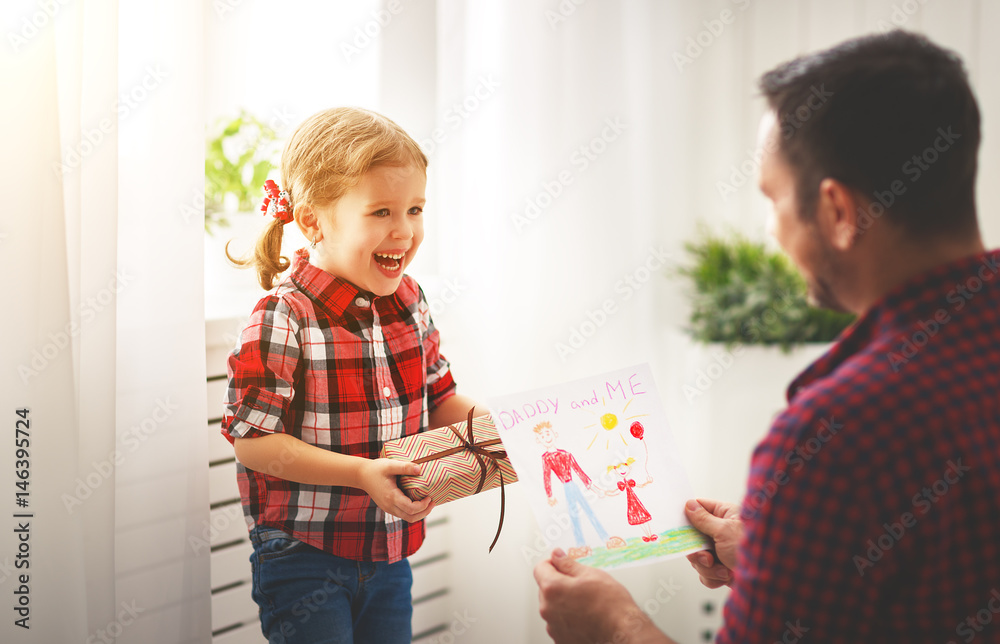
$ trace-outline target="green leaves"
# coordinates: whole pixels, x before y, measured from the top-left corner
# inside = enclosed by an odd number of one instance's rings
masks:
[[[693,287],[690,326],[688,330],[695,339],[706,343],[710,342],[778,345],[787,351],[795,344],[832,341],[853,319],[853,315],[812,307],[807,303],[805,282],[785,255],[768,250],[763,244],[735,234],[728,239],[705,234],[700,240],[684,245],[694,263],[678,270],[679,274],[689,279]]]
[[[213,228],[228,226],[224,212],[253,210],[263,198],[262,186],[269,173],[277,167],[271,160],[277,158],[276,133],[272,128],[242,109],[238,116],[221,124],[219,133],[207,141],[205,164],[206,187],[205,192],[205,228],[210,234]]]

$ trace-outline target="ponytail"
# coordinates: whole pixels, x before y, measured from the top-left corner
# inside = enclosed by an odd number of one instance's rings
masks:
[[[247,268],[252,267],[256,269],[259,284],[266,290],[271,290],[277,277],[291,266],[288,258],[281,255],[284,222],[276,218],[271,220],[264,232],[259,237],[251,254],[240,258],[233,257],[229,251],[229,245],[232,241],[227,242],[225,252],[227,259],[234,265],[240,268]]]

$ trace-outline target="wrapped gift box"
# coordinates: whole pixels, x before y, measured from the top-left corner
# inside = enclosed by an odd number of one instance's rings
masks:
[[[504,449],[491,416],[473,417],[470,410],[471,420],[390,441],[383,445],[381,457],[417,462],[421,467],[421,474],[417,476],[400,476],[399,487],[413,500],[431,496],[439,504],[472,495],[501,485],[501,472],[504,485],[514,482],[518,479]]]

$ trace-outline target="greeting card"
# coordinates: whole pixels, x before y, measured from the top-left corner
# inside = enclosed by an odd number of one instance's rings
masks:
[[[499,436],[531,504],[542,532],[552,547],[560,546],[571,556],[589,565],[607,568],[641,564],[709,548],[709,540],[687,522],[682,507],[693,495],[648,365],[641,365],[550,387],[491,399],[489,404]]]

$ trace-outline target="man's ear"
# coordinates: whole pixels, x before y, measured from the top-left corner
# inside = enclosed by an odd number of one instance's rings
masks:
[[[855,247],[864,231],[873,223],[867,215],[861,215],[863,211],[857,193],[836,179],[824,178],[819,185],[816,215],[816,221],[820,231],[830,245],[841,252],[849,251]]]

